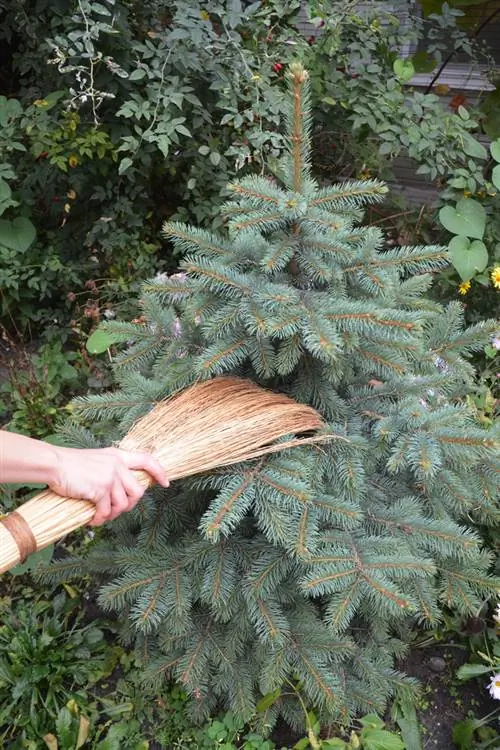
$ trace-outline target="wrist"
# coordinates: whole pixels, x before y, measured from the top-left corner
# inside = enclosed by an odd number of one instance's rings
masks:
[[[45,448],[43,460],[43,470],[42,468],[43,478],[41,481],[51,487],[58,484],[63,457],[64,448],[58,446],[54,446],[48,443],[44,443]]]

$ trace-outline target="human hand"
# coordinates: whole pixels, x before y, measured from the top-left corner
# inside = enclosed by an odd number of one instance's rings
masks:
[[[55,447],[56,459],[51,477],[48,482],[49,487],[58,494],[68,497],[90,500],[96,504],[96,512],[89,525],[97,526],[114,519],[123,512],[131,510],[141,498],[145,491],[134,475],[132,470],[144,470],[157,482],[165,487],[169,487],[169,482],[160,464],[149,454],[125,451],[117,448],[93,449],[78,449]]]

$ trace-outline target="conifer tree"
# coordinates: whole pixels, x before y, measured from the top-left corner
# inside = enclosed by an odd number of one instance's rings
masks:
[[[292,450],[150,491],[137,509],[112,524],[113,543],[95,547],[87,564],[108,578],[99,595],[103,606],[119,614],[145,663],[146,678],[159,682],[174,676],[193,698],[193,711],[202,718],[221,704],[248,720],[261,696],[274,692],[276,700],[261,715],[269,725],[281,714],[291,724],[302,724],[301,708],[286,687],[292,679],[322,718],[345,720],[358,712],[383,711],[387,698],[397,690],[412,690],[412,682],[394,669],[394,659],[405,653],[413,626],[436,626],[445,607],[467,615],[476,611],[484,598],[498,592],[499,581],[490,575],[492,559],[475,527],[498,523],[493,432],[479,425],[463,399],[475,374],[467,356],[487,343],[495,325],[490,321],[464,329],[460,303],[444,307],[425,296],[433,272],[447,264],[446,249],[437,245],[387,249],[380,228],[362,225],[363,207],[383,200],[387,187],[377,180],[350,181],[321,188],[310,173],[310,114],[307,72],[297,63],[288,72],[290,107],[287,125],[289,149],[278,175],[248,177],[232,186],[233,199],[222,207],[226,230],[219,234],[173,222],[164,227],[182,257],[180,273],[158,276],[143,287],[141,323],[109,322],[103,326],[113,340],[125,344],[113,363],[119,386],[116,391],[75,401],[74,412],[108,424],[111,438],[122,434],[159,399],[198,380],[225,374],[239,374],[317,408],[331,429],[348,439]],[[73,444],[88,445],[92,438],[74,425],[65,429]],[[58,566],[68,573],[79,564],[69,559]]]

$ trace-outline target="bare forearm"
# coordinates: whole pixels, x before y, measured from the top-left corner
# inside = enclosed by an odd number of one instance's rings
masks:
[[[57,466],[57,455],[55,447],[45,442],[2,430],[0,430],[0,483],[49,484],[54,476]]]
[[[85,499],[96,503],[97,509],[92,524],[96,525],[115,518],[119,513],[132,509],[144,493],[144,489],[133,472],[145,471],[156,481],[167,488],[169,482],[161,466],[151,455],[126,451],[116,448],[82,449],[54,446],[42,441],[0,430],[0,483],[46,484],[55,492],[64,497]]]

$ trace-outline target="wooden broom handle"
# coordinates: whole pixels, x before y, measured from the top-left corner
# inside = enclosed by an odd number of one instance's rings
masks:
[[[11,535],[19,551],[19,562],[23,562],[28,556],[52,543],[71,531],[84,525],[90,521],[95,513],[95,505],[91,501],[61,496],[51,490],[46,490],[38,494],[22,505],[16,510],[1,518],[0,523]],[[78,519],[62,534],[58,534],[51,538],[37,539],[31,527],[28,519],[32,514],[27,511],[43,502],[43,506],[53,500],[59,512],[64,508],[64,502],[66,501],[79,509]],[[147,472],[140,470],[134,470],[133,474],[142,487],[148,488],[154,482]]]

